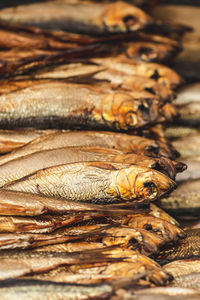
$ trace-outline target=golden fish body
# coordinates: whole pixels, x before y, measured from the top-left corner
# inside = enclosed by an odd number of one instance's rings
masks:
[[[26,25],[39,26],[37,27],[56,29],[63,29],[67,31],[75,32],[103,34],[111,32],[113,33],[138,30],[148,24],[151,20],[151,18],[138,8],[120,1],[112,4],[85,3],[71,4],[65,1],[61,1],[59,5],[55,2],[49,2],[44,12],[40,3],[18,6],[15,10],[12,8],[6,8],[0,11],[0,19],[7,22],[16,23]],[[37,14],[42,11],[42,14]]]
[[[158,104],[156,101],[149,101],[149,99],[138,99],[130,94],[124,92],[114,93],[106,89],[97,88],[85,85],[68,84],[60,81],[46,82],[34,85],[21,90],[0,96],[0,110],[3,114],[0,120],[0,126],[13,128],[17,124],[18,127],[26,127],[33,126],[34,121],[34,127],[45,128],[78,128],[81,126],[103,129],[125,130],[142,127],[148,123],[155,122],[158,116],[157,110]]]
[[[75,300],[79,299],[80,300],[84,300],[88,299],[95,298],[105,299],[109,297],[113,294],[113,289],[111,285],[107,284],[102,284],[94,286],[95,285],[76,285],[57,283],[41,281],[35,280],[37,281],[31,280],[18,280],[13,282],[11,281],[9,286],[2,285],[0,288],[2,300],[16,300],[20,298],[22,300],[26,300],[30,299],[37,300],[47,300],[51,298],[52,300],[67,299]]]
[[[76,201],[81,201],[98,202],[102,200],[106,202],[125,201],[135,200],[140,201],[152,201],[162,196],[175,188],[175,183],[163,174],[157,171],[135,165],[134,166],[126,167],[122,164],[112,164],[96,162],[84,163],[79,163],[62,165],[41,170],[32,175],[21,179],[4,187],[6,189],[20,191],[66,199]]]
[[[52,167],[63,164],[80,162],[93,161],[112,162],[130,164],[134,164],[149,168],[156,169],[165,174],[169,175],[169,177],[174,178],[177,172],[175,167],[171,164],[162,160],[150,158],[146,156],[138,155],[133,153],[125,154],[121,151],[113,149],[96,147],[66,147],[64,148],[59,148],[50,150],[46,150],[38,152],[24,156],[22,156],[17,159],[12,160],[0,166],[0,186],[7,184],[29,175],[41,169]]]
[[[50,66],[45,70],[41,70],[32,75],[33,77],[41,80],[48,79],[55,79],[57,78],[62,79],[67,78],[77,80],[79,76],[85,76],[89,75],[93,78],[99,80],[108,80],[111,84],[113,88],[122,88],[134,91],[146,91],[156,96],[160,99],[165,100],[173,100],[175,95],[174,95],[173,91],[161,84],[150,78],[140,75],[128,74],[122,70],[117,71],[110,66],[110,68],[102,66],[90,64],[82,63],[71,63],[67,64],[64,64],[60,66]],[[28,80],[26,80],[27,83],[28,85]]]
[[[71,202],[63,199],[59,200],[52,198],[47,198],[37,195],[12,191],[4,190],[0,189],[0,214],[6,216],[4,215],[11,216],[37,216],[42,215],[48,213],[59,213],[59,214],[84,211],[93,211],[106,210],[106,207],[98,206],[99,205],[86,204],[78,202]]]
[[[125,72],[126,74],[143,76],[154,79],[155,81],[168,87],[173,89],[180,85],[183,81],[181,77],[174,71],[166,66],[160,65],[156,63],[151,63],[139,62],[123,57],[122,59],[119,55],[119,57],[110,58],[92,58],[91,60],[99,65],[114,69],[114,70],[121,71]]]
[[[154,140],[134,135],[135,136],[121,133],[108,132],[94,131],[69,131],[65,132],[60,132],[56,134],[50,134],[36,139],[24,146],[17,149],[11,153],[0,157],[0,164],[3,164],[11,160],[40,151],[48,150],[66,147],[84,146],[87,147],[91,146],[94,147],[102,147],[112,149],[120,150],[126,153],[134,153],[140,155],[155,156],[159,153],[159,148]]]

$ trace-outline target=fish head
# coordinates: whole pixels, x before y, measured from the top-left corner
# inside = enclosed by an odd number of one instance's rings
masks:
[[[154,217],[150,215],[142,215],[144,216],[138,215],[134,215],[129,218],[125,224],[133,228],[136,228],[145,230],[155,234],[160,237],[166,242],[172,241],[176,241],[179,237],[180,238],[184,237],[184,232],[177,226],[168,222],[168,221],[161,219],[157,217]]]
[[[158,69],[155,68],[153,74],[152,72],[151,78],[156,80],[159,84],[160,83],[165,86],[172,89],[176,88],[184,82],[180,75],[179,75],[173,70],[165,66],[161,65],[160,64]]]
[[[139,243],[142,242],[142,236],[138,230],[137,232],[137,230],[124,227],[114,227],[107,230],[106,229],[105,235],[102,240],[103,244],[107,245],[105,246],[122,245],[126,247],[129,245],[129,242],[134,240],[135,244],[135,249],[139,248]],[[137,243],[137,247],[136,245]]]
[[[162,238],[157,235],[145,230],[135,229],[128,227],[124,226],[125,227],[117,227],[109,229],[106,232],[106,237],[105,235],[102,241],[106,246],[121,245],[121,247],[124,247],[131,250],[138,251],[143,254],[146,255],[150,255],[155,253],[158,251],[158,247],[162,246],[164,242]]]
[[[151,88],[150,86],[150,90],[147,86],[146,90],[149,92],[153,92],[152,91],[163,101],[169,101],[169,102],[173,101],[176,97],[176,95],[174,91],[166,86],[163,85],[163,84],[156,82],[153,80],[154,84],[153,83]]]
[[[172,48],[171,46],[148,42],[136,42],[132,43],[128,43],[125,52],[126,56],[131,59],[140,58],[140,60],[148,62],[158,61],[162,61],[168,58],[173,49]]]
[[[125,88],[134,89],[141,91],[145,91],[149,93],[154,96],[156,96],[163,101],[173,101],[175,98],[175,93],[169,88],[161,84],[150,78],[145,77],[143,76],[129,75],[124,78],[122,87],[124,86]]]
[[[158,106],[156,102],[151,98],[141,99],[136,98],[130,94],[126,93],[116,93],[114,94],[110,94],[106,96],[103,100],[101,107],[101,117],[102,121],[106,122],[110,122],[117,130],[129,130],[142,127],[148,124],[153,122],[157,119],[158,115]]]
[[[141,172],[137,174],[134,182],[134,192],[136,196],[136,199],[142,199],[150,201],[152,201],[170,192],[176,187],[176,183],[167,176],[155,170],[148,169],[144,172]]]
[[[117,2],[112,4],[109,4],[106,10],[103,15],[103,24],[106,30],[110,32],[121,32],[134,31],[142,28],[152,23],[152,21],[151,17],[146,14],[145,12],[138,8],[134,6],[124,2],[120,1]]]
[[[171,69],[170,68],[160,64],[154,63],[148,63],[144,62],[142,63],[137,65],[138,72],[142,75],[142,74],[146,74],[146,76],[152,79],[170,89],[173,89],[177,87],[183,83],[184,82],[181,76]]]
[[[129,167],[125,167],[121,169],[116,171],[113,175],[114,176],[111,187],[109,192],[116,195],[119,199],[125,201],[130,201],[147,202],[152,201],[162,196],[167,193],[171,192],[176,186],[175,182],[163,174],[158,171],[136,165],[132,165]]]

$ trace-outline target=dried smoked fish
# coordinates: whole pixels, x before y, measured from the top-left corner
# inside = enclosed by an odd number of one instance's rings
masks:
[[[56,79],[64,79],[70,81],[70,80],[75,82],[80,80],[81,77],[84,81],[84,75],[87,81],[93,79],[104,81],[109,81],[114,89],[119,87],[130,90],[146,91],[158,97],[163,100],[174,100],[174,94],[172,90],[150,78],[140,75],[128,74],[122,70],[120,71],[115,70],[102,66],[92,64],[80,63],[69,63],[56,66],[57,65],[50,66],[45,69],[41,69],[37,70],[31,74],[32,77],[39,80]],[[8,93],[12,90],[12,85],[16,90],[16,86],[23,87],[26,83],[31,85],[35,82],[33,80],[32,84],[29,80],[24,81],[14,81],[2,83],[0,91],[6,92],[6,84]],[[25,76],[21,76],[21,78],[28,78]]]
[[[142,10],[124,2],[119,1],[113,4],[95,3],[71,4],[65,1],[61,1],[58,3],[52,1],[45,4],[45,10],[43,10],[43,3],[38,3],[10,8],[5,8],[0,11],[0,20],[13,23],[36,26],[49,29],[58,29],[75,32],[98,34],[119,33],[117,32],[135,31],[142,28],[152,22],[151,18],[144,12]]]
[[[185,237],[185,234],[182,229],[181,229],[175,225],[171,224],[167,221],[163,219],[157,218],[159,217],[154,217],[150,215],[140,214],[134,214],[132,215],[127,215],[127,217],[124,217],[123,220],[122,224],[126,225],[132,228],[138,228],[143,229],[156,234],[157,235],[163,238],[166,242],[169,241],[178,240],[176,239],[181,238]]]
[[[176,163],[171,162],[171,164],[162,160],[158,159],[148,158],[150,157],[134,154],[125,154],[118,150],[110,149],[106,148],[90,147],[66,147],[64,148],[59,148],[51,150],[46,150],[20,157],[17,159],[8,162],[0,166],[0,186],[7,184],[31,174],[41,169],[57,166],[58,165],[76,162],[91,161],[97,161],[112,162],[130,164],[136,164],[140,166],[155,169],[167,175],[173,179],[175,178],[177,168]]]
[[[185,237],[185,232],[176,225],[171,224],[165,220],[154,217],[151,215],[147,215],[145,211],[129,210],[121,210],[123,211],[113,210],[110,207],[110,213],[108,207],[108,211],[103,211],[99,215],[102,215],[102,217],[98,217],[99,214],[93,214],[93,218],[89,218],[90,213],[88,213],[88,220],[78,223],[80,224],[75,224],[69,228],[65,228],[65,234],[70,235],[76,235],[86,233],[94,229],[99,230],[97,229],[102,229],[102,226],[111,224],[121,226],[127,226],[131,229],[132,228],[138,230],[144,230],[149,232],[160,239],[165,242],[175,241],[179,238]]]
[[[167,159],[169,158],[175,160],[179,157],[180,157],[180,153],[179,152],[174,146],[164,135],[164,131],[161,126],[163,125],[159,124],[152,127],[149,127],[149,129],[143,130],[141,131],[140,135],[145,137],[147,138],[154,139],[157,144],[159,145],[160,149],[159,154],[162,159]],[[181,171],[179,172],[181,172],[186,169],[186,168],[185,164]]]
[[[138,59],[144,61],[155,61],[160,62],[168,60],[177,53],[178,48],[176,44],[172,43],[162,43],[158,41],[156,43],[151,41],[151,37],[148,41],[148,34],[142,39],[136,37],[134,41],[127,41],[122,44],[118,45],[117,40],[113,38],[113,47],[111,48],[108,40],[107,43],[105,38],[104,42],[101,38],[99,40],[93,41],[93,43],[100,43],[101,41],[105,43],[105,47],[106,51],[110,54],[123,53],[132,59]],[[67,49],[77,48],[81,45],[75,40],[70,40],[70,33],[69,36],[69,41],[64,41],[56,40],[54,37],[36,34],[32,34],[25,32],[16,32],[16,27],[13,31],[8,28],[2,29],[0,27],[0,48],[7,49],[17,48],[18,49],[39,49],[57,51],[61,51]],[[88,37],[88,44],[91,44],[93,40]],[[80,43],[81,41],[81,35],[80,37]],[[66,37],[67,39],[67,32]]]
[[[155,63],[140,62],[134,61],[128,58],[117,56],[115,57],[95,58],[91,58],[91,62],[92,61],[102,66],[116,70],[125,72],[126,74],[144,76],[153,79],[159,83],[160,83],[172,89],[178,87],[183,81],[182,79],[176,72],[169,68],[165,66]]]
[[[146,62],[163,62],[168,61],[177,54],[177,49],[168,44],[155,43],[144,41],[137,41],[136,39],[136,41],[125,43],[122,47],[124,46],[125,50],[123,51],[126,56],[130,59],[136,60],[140,60]]]
[[[135,98],[130,94],[123,92],[113,93],[109,90],[85,85],[69,84],[59,81],[39,84],[14,92],[0,96],[0,112],[2,112],[0,122],[0,126],[8,128],[16,127],[28,127],[32,126],[42,128],[76,128],[85,126],[89,128],[123,130],[139,128],[150,123],[154,123],[158,117],[158,103],[153,96],[154,100],[149,98],[139,99]]]
[[[111,285],[104,283],[105,284],[94,285],[84,284],[86,285],[74,284],[58,283],[46,281],[40,280],[42,281],[36,280],[26,280],[14,280],[4,284],[0,286],[0,290],[2,299],[7,300],[11,300],[21,299],[26,300],[31,299],[44,300],[53,299],[57,300],[61,299],[80,300],[88,300],[93,298],[104,299],[108,299],[113,293],[113,289]]]
[[[157,284],[163,284],[168,280],[169,276],[163,271],[159,265],[147,257],[131,250],[119,248],[112,249],[108,247],[109,248],[72,253],[41,252],[25,251],[8,251],[0,253],[1,270],[0,279],[15,278],[25,275],[45,272],[56,269],[60,266],[68,266],[73,265],[71,269],[71,276],[73,271],[76,274],[79,270],[87,272],[87,268],[91,269],[94,275],[103,273],[108,280],[120,278],[123,276],[130,277],[137,275],[144,274],[144,270],[146,273],[146,279]],[[113,261],[120,261],[116,263]],[[97,266],[94,266],[96,262]]]
[[[67,230],[64,229],[57,233],[56,230],[54,233],[46,235],[42,234],[40,236],[37,232],[47,232],[57,228],[56,223],[60,221],[60,226],[65,225],[72,225],[73,222],[79,221],[79,216],[77,216],[77,220],[75,220],[76,216],[74,218],[56,217],[52,218],[52,222],[49,218],[45,217],[34,219],[31,224],[30,217],[28,220],[20,218],[13,217],[1,217],[1,221],[5,221],[3,225],[5,229],[15,230],[20,232],[20,222],[21,224],[21,231],[27,232],[27,234],[17,233],[19,234],[1,234],[1,240],[0,249],[12,249],[21,248],[21,249],[38,247],[44,245],[49,245],[63,243],[70,241],[77,240],[83,241],[86,234],[74,236],[67,235]],[[87,239],[92,241],[101,243],[105,246],[112,246],[116,245],[133,250],[148,256],[157,253],[159,248],[165,244],[165,239],[143,229],[134,229],[126,226],[114,227],[104,230],[105,226],[98,229],[85,231],[88,235]],[[55,228],[50,228],[51,225],[55,225]],[[32,238],[32,243],[27,241]],[[44,218],[44,225],[43,227],[42,220]],[[47,223],[49,220],[49,229]],[[38,221],[38,225],[34,221]],[[36,232],[34,235],[31,232]],[[7,218],[7,225],[6,222],[6,218]],[[81,222],[81,215],[80,220]]]
[[[45,37],[44,35],[32,34],[25,32],[24,32],[19,28],[13,28],[14,30],[10,29],[8,23],[8,28],[1,28],[3,24],[0,24],[0,48],[3,49],[11,49],[15,48],[28,49],[59,50],[63,50],[63,49],[76,47],[78,45],[74,42],[62,42],[57,40],[50,37]],[[18,33],[16,30],[18,29]]]
[[[128,276],[136,274],[138,274],[140,269],[140,265],[135,265],[135,268],[134,266],[131,262],[134,262],[134,260],[140,264],[141,264],[142,261],[145,268],[145,271],[151,271],[149,270],[153,271],[148,274],[147,272],[146,279],[148,279],[152,282],[163,285],[170,277],[168,274],[164,273],[162,269],[161,269],[159,265],[155,264],[155,262],[150,259],[149,258],[142,255],[138,255],[135,253],[136,255],[133,255],[133,252],[131,253],[132,250],[124,249],[120,248],[116,248],[111,251],[109,250],[105,250],[105,252],[102,248],[102,253],[109,254],[111,258],[118,258],[122,256],[126,257],[126,261],[114,264],[110,264],[110,268],[105,271],[105,274],[110,274],[110,272],[114,273],[116,275]],[[126,262],[130,263],[130,265],[126,265]],[[152,269],[152,265],[154,265],[154,266]],[[155,270],[151,270],[154,268],[155,268]],[[126,268],[125,266],[127,266],[127,270]],[[143,270],[144,272],[144,267]]]
[[[157,157],[160,151],[164,152],[159,148],[154,140],[134,135],[130,135],[121,133],[108,132],[94,131],[72,131],[70,132],[62,132],[41,137],[36,139],[24,146],[17,149],[11,153],[0,157],[0,164],[3,164],[11,160],[40,151],[48,150],[53,149],[71,146],[85,146],[102,147],[114,149],[123,151],[125,153],[134,153],[139,155],[143,155]]]
[[[3,233],[15,233],[20,232],[45,233],[51,232],[59,228],[70,225],[71,226],[74,224],[88,220],[94,217],[99,217],[104,216],[104,213],[94,213],[90,214],[87,212],[86,214],[82,213],[76,213],[76,214],[71,212],[67,215],[59,216],[45,215],[40,217],[36,217],[32,218],[28,217],[24,218],[25,217],[7,216],[0,216],[0,232]]]
[[[26,274],[45,272],[63,265],[88,264],[92,263],[101,262],[109,264],[109,262],[113,260],[117,261],[117,259],[109,257],[109,255],[103,255],[96,253],[96,258],[90,254],[90,257],[86,252],[68,253],[58,253],[54,252],[54,253],[35,252],[27,250],[28,251],[19,250],[21,251],[1,251],[0,255],[0,259],[2,268],[1,269],[0,280],[4,280],[10,278],[16,278],[22,276]],[[123,261],[123,256],[119,258]],[[17,266],[17,260],[18,262],[18,269]]]
[[[114,258],[124,257],[124,261],[119,263],[112,263],[105,267],[98,266],[94,269],[92,265],[90,266],[72,266],[68,268],[69,273],[64,274],[60,274],[59,270],[57,276],[53,278],[50,276],[53,280],[59,280],[60,275],[63,281],[69,282],[70,280],[69,274],[71,276],[71,280],[78,280],[80,275],[84,273],[86,276],[90,274],[91,275],[103,274],[107,280],[111,280],[111,278],[118,278],[120,275],[120,271],[123,277],[126,277],[138,275],[142,275],[142,270],[146,272],[146,274],[143,273],[146,280],[154,283],[163,285],[169,277],[166,273],[164,273],[160,267],[147,257],[131,250],[126,249],[122,248],[115,248],[111,251],[108,247],[107,250],[100,249],[101,252],[106,254]],[[94,254],[96,250],[92,250],[91,253]]]
[[[101,56],[103,52],[106,54],[109,49],[106,45],[102,44],[94,43],[95,44],[84,45],[77,47],[72,46],[61,51],[41,49],[33,49],[35,48],[27,49],[11,49],[7,51],[0,50],[0,55],[1,59],[0,68],[0,73],[3,78],[8,78],[26,74],[29,74],[37,69],[45,67],[51,65],[52,63],[56,63],[60,64],[79,59],[80,61],[83,57],[88,59],[88,57],[97,56]]]
[[[138,251],[143,254],[149,256],[149,255],[157,253],[159,248],[164,244],[164,240],[162,238],[155,235],[145,230],[139,229],[134,229],[124,226],[119,226],[121,227],[116,227],[106,230],[105,235],[102,239],[102,243],[106,246],[110,246],[119,245],[122,247],[131,249],[132,250]]]
[[[134,201],[132,200],[143,201],[152,201],[172,191],[175,187],[175,183],[165,175],[154,170],[138,166],[139,165],[127,166],[123,164],[115,164],[100,162],[83,162],[81,163],[67,164],[49,168],[37,172],[20,180],[4,186],[4,189],[28,192],[48,196],[52,196],[58,198],[64,198],[68,200],[79,201],[86,201],[96,203],[105,202]]]

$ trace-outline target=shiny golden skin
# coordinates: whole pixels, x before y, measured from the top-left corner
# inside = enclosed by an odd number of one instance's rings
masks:
[[[157,82],[169,88],[173,89],[179,86],[183,81],[183,80],[176,72],[169,68],[163,65],[155,63],[140,62],[134,61],[126,57],[116,56],[117,57],[96,58],[92,58],[91,60],[99,65],[108,67],[118,71],[122,71],[126,73],[126,74],[144,76],[153,79]]]
[[[140,9],[129,4],[119,1],[110,4],[108,3],[78,3],[72,4],[65,1],[60,1],[59,5],[53,1],[46,3],[45,10],[43,10],[43,4],[37,3],[26,5],[22,5],[15,8],[6,8],[0,11],[0,20],[18,24],[37,26],[43,28],[57,29],[74,32],[100,34],[104,34],[109,32],[113,33],[131,31],[135,31],[142,28],[146,25],[152,22],[151,18],[144,12]]]
[[[149,202],[161,197],[175,188],[175,183],[165,175],[157,171],[135,165],[131,166],[117,163],[116,164],[99,162],[83,162],[81,163],[67,164],[49,168],[35,172],[34,174],[23,178],[18,181],[12,183],[4,186],[3,188],[9,190],[20,191],[65,199],[75,201],[85,201],[97,203],[102,202],[134,201],[135,200],[140,202],[144,201]]]

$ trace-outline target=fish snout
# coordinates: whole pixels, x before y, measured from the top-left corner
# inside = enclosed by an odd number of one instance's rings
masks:
[[[145,12],[138,8],[130,4],[124,2],[118,1],[118,2],[108,5],[107,9],[104,13],[104,20],[103,20],[105,28],[110,32],[121,32],[134,31],[142,28],[147,25],[152,23],[152,21],[151,17],[146,14]]]
[[[153,98],[145,98],[138,106],[138,111],[137,109],[138,115],[139,117],[147,123],[149,123],[156,122],[159,116],[159,106],[158,99],[155,97],[151,97]]]
[[[135,183],[135,190],[136,198],[141,199],[152,201],[158,198],[167,193],[171,192],[176,186],[175,182],[170,179],[170,178],[159,172],[152,170],[153,171],[148,171],[145,173],[138,174]]]

